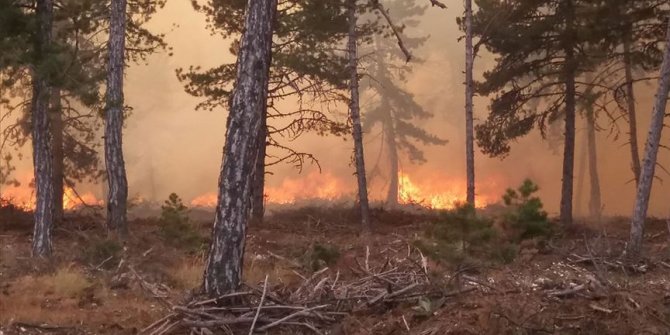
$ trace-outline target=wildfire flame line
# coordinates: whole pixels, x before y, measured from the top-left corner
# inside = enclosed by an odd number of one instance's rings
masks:
[[[329,173],[322,173],[314,172],[297,179],[286,178],[278,187],[266,187],[266,198],[269,203],[282,204],[291,204],[301,200],[317,199],[322,200],[331,200],[354,195],[351,181],[345,181]],[[452,209],[458,204],[466,200],[465,181],[438,178],[439,183],[421,184],[413,182],[407,174],[400,172],[399,177],[399,204],[412,204],[434,209]],[[198,196],[190,202],[191,206],[211,208],[215,207],[217,202],[217,194],[212,192]],[[475,205],[479,208],[487,206],[498,197],[478,194]]]

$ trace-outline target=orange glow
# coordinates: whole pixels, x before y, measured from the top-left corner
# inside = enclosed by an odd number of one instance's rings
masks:
[[[35,192],[34,188],[26,185],[30,185],[30,177],[22,178],[22,181],[19,187],[6,186],[2,188],[2,192],[0,193],[0,197],[21,208],[27,210],[33,210],[36,205]],[[64,190],[63,201],[63,206],[65,210],[73,210],[83,205],[82,200],[87,205],[102,205],[103,201],[96,198],[96,196],[90,192],[79,193],[79,198],[74,189],[66,186]]]
[[[401,173],[399,175],[399,202],[403,204],[417,204],[428,208],[439,209],[449,209],[454,208],[457,204],[466,202],[466,182],[462,180],[452,180],[444,179],[432,180],[428,183],[417,184],[412,181],[408,175]],[[490,197],[486,195],[478,194],[475,199],[475,207],[480,208],[485,207],[496,200],[497,196]]]
[[[293,178],[286,178],[277,186],[265,186],[266,202],[277,204],[291,204],[306,200],[322,200],[353,199],[355,195],[355,178],[346,179],[326,173],[313,172]],[[435,175],[427,175],[422,178],[410,178],[409,174],[399,173],[399,204],[416,205],[428,208],[437,209],[452,209],[456,204],[466,202],[466,184],[464,180]],[[497,188],[497,183],[489,181],[486,183],[477,185],[476,207],[481,208],[493,203],[498,200],[501,193]],[[193,207],[199,207],[214,208],[217,203],[217,193],[211,192],[196,197],[189,203]],[[385,198],[385,194],[371,194],[372,201]]]
[[[216,207],[217,201],[217,194],[215,193],[207,193],[194,198],[190,203],[191,207],[201,207],[212,208]]]
[[[317,199],[324,200],[333,200],[351,193],[352,189],[346,186],[346,182],[336,177],[329,173],[320,173],[316,170],[306,175],[302,175],[297,178],[285,178],[279,186],[266,186],[265,191],[266,201],[275,204],[291,204],[303,200]],[[214,191],[195,197],[189,204],[193,207],[201,207],[212,208],[216,206],[217,202],[217,195]]]

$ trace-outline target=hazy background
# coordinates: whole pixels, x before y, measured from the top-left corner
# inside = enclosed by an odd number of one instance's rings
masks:
[[[167,39],[175,55],[157,54],[148,59],[148,65],[133,65],[126,74],[126,100],[135,110],[126,123],[124,146],[131,195],[157,200],[165,199],[169,193],[175,192],[188,201],[204,194],[215,192],[222,155],[227,111],[222,109],[211,112],[194,110],[199,99],[186,94],[175,75],[175,69],[195,65],[205,68],[234,60],[228,51],[229,42],[211,34],[205,27],[205,16],[193,10],[189,1],[170,1],[149,25],[153,31],[167,34]],[[432,36],[422,48],[411,52],[426,61],[417,65],[406,86],[425,108],[435,114],[435,118],[424,122],[425,128],[450,142],[443,146],[425,148],[427,163],[419,166],[412,165],[405,159],[400,165],[416,184],[432,193],[465,193],[464,106],[464,46],[454,18],[462,13],[460,5],[452,4],[447,11],[429,7],[419,29],[408,30],[408,34]],[[541,186],[540,194],[551,214],[557,213],[560,197],[562,157],[561,124],[556,124],[553,135],[558,141],[543,140],[536,132],[513,145],[511,154],[503,160],[483,156],[477,149],[476,167],[478,194],[489,199],[497,200],[507,186],[516,186],[525,178],[531,178]],[[353,142],[335,138],[322,138],[310,135],[291,144],[298,149],[316,154],[324,171],[321,175],[315,167],[306,166],[301,175],[290,166],[274,166],[267,182],[269,195],[291,192],[297,196],[330,196],[334,193],[351,194],[355,186],[354,169],[350,162]],[[627,215],[632,212],[634,185],[627,142],[626,125],[622,123],[618,140],[608,133],[609,123],[602,117],[598,124],[603,128],[598,137],[599,167],[605,213]],[[584,179],[580,198],[579,178],[584,144],[585,121],[580,118],[578,124],[575,173],[575,210],[587,211],[589,181]],[[639,133],[642,154],[651,111],[651,100],[656,89],[653,85],[637,84]],[[657,216],[670,214],[665,198],[670,188],[658,180],[653,189],[650,213]],[[367,134],[366,144],[368,171],[378,161],[379,142],[376,134]],[[32,174],[30,154],[26,150],[26,157],[19,162],[17,175],[21,180]],[[476,119],[485,119],[488,102],[486,98],[476,97],[475,102]],[[490,55],[475,60],[475,78],[479,78],[492,59]],[[382,198],[384,194],[385,180],[372,179],[372,197]],[[670,168],[667,151],[660,152],[660,162]],[[100,194],[102,187],[88,185],[81,189]],[[657,168],[657,175],[664,180],[670,179],[666,173]],[[584,176],[589,175],[584,164]],[[361,102],[365,113],[365,100]]]

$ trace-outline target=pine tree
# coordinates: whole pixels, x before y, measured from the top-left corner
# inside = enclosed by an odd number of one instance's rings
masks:
[[[51,85],[55,88],[50,103],[51,144],[53,148],[54,180],[54,220],[58,222],[63,211],[63,195],[65,186],[72,188],[78,183],[99,181],[102,174],[99,153],[101,146],[99,135],[103,97],[99,94],[106,78],[106,59],[108,52],[101,31],[105,31],[109,23],[108,16],[109,2],[84,2],[76,0],[59,1],[53,15],[54,27],[48,67],[52,74]],[[145,60],[147,55],[168,48],[161,35],[153,34],[143,27],[165,0],[131,0],[128,10],[128,27],[126,34],[130,48],[125,55],[128,60],[137,62]],[[22,44],[15,41],[11,44],[17,46],[15,56],[5,61],[5,76],[0,84],[16,98],[30,97],[30,92],[24,88],[29,77],[25,70],[29,63],[24,55],[30,52],[30,47],[18,48]],[[9,105],[7,100],[0,102],[5,108],[1,116],[7,118],[13,113],[21,113],[17,123],[8,125],[2,130],[3,140],[0,144],[0,150],[10,147],[19,150],[30,138],[30,112],[22,107],[27,104]],[[31,29],[17,21],[13,26],[15,31],[30,34]],[[20,11],[27,22],[34,13],[28,10]],[[19,8],[16,3],[12,8]]]
[[[466,78],[465,83],[465,108],[466,130],[466,159],[467,189],[467,195],[466,200],[471,206],[475,206],[475,172],[474,149],[474,108],[473,104],[474,88],[473,74],[474,56],[472,21],[473,12],[472,5],[472,0],[465,0],[465,55],[466,59],[465,70],[465,74]]]
[[[33,91],[31,109],[33,156],[36,192],[36,206],[34,214],[35,221],[34,226],[32,253],[34,257],[47,257],[51,255],[52,249],[51,233],[53,228],[53,191],[52,168],[52,149],[50,144],[49,121],[50,78],[47,67],[52,36],[53,4],[52,0],[37,0],[35,13],[37,25],[35,40],[35,59],[34,64],[38,65],[32,73]]]
[[[300,152],[282,143],[282,139],[292,141],[309,131],[322,135],[347,136],[350,130],[346,123],[334,120],[330,111],[333,102],[342,101],[342,92],[347,86],[347,60],[337,48],[346,38],[348,31],[345,1],[284,0],[280,2],[273,42],[273,56],[270,74],[268,108],[265,113],[267,153],[263,152],[266,148],[259,147],[257,163],[264,161],[265,168],[281,163],[293,164],[300,170],[306,162],[318,163],[317,158],[310,153]],[[196,108],[201,109],[228,108],[232,84],[235,78],[235,64],[231,63],[204,70],[197,67],[177,70],[178,78],[183,81],[187,92],[205,99]],[[196,4],[195,8],[207,15],[210,30],[227,38],[239,36],[242,32],[246,1],[237,0],[225,2],[209,1],[204,4]],[[256,169],[252,206],[255,223],[261,221],[263,210],[263,193],[265,169]],[[370,36],[380,31],[378,20],[374,19],[360,25],[359,30],[363,43],[370,43]],[[281,110],[276,107],[279,100],[297,98],[297,106],[292,110]],[[230,51],[236,56],[239,43],[236,39]],[[372,9],[368,6],[362,10],[367,13]]]
[[[351,120],[353,128],[354,152],[354,161],[356,168],[356,173],[358,189],[358,199],[361,216],[361,222],[363,230],[367,232],[371,230],[366,170],[364,158],[363,135],[360,110],[359,87],[359,79],[358,66],[359,62],[358,53],[358,8],[356,0],[349,0],[347,9],[348,13],[348,25],[349,29],[348,36],[347,45],[349,64],[348,72],[350,76],[349,85],[349,116]]]
[[[363,128],[365,133],[369,133],[376,124],[381,125],[383,134],[383,142],[382,146],[386,148],[389,164],[389,185],[386,202],[390,207],[398,206],[399,179],[399,166],[400,158],[403,151],[412,163],[422,163],[426,161],[422,151],[416,144],[437,145],[447,142],[427,132],[415,124],[419,120],[430,119],[433,115],[416,102],[414,96],[408,92],[400,85],[412,71],[416,63],[422,60],[416,59],[410,64],[406,63],[404,54],[398,49],[397,42],[389,38],[375,36],[373,45],[365,49],[362,53],[374,52],[373,56],[363,59],[364,67],[371,79],[364,82],[363,90],[368,91],[377,96],[379,101],[369,109],[365,110],[363,114]],[[404,42],[407,47],[413,49],[420,47],[428,37],[407,37],[406,28],[415,26],[418,22],[417,17],[424,14],[426,8],[410,0],[398,0],[388,3],[389,11],[403,28]]]
[[[648,136],[645,148],[644,159],[642,163],[631,225],[630,238],[627,248],[627,256],[633,259],[638,258],[641,252],[644,233],[644,228],[655,170],[657,163],[657,156],[660,143],[662,130],[664,126],[664,119],[666,115],[667,102],[670,91],[670,18],[669,16],[666,36],[664,57],[660,71],[660,76],[653,109],[651,117],[651,122]]]
[[[203,286],[205,293],[211,296],[218,296],[236,290],[242,278],[242,268],[251,193],[259,140],[259,134],[267,104],[268,87],[272,48],[273,25],[277,9],[277,0],[249,0],[244,25],[244,33],[240,42],[235,85],[230,102],[230,112],[228,117],[223,161],[219,181],[219,192],[211,243],[205,269]]]
[[[660,66],[663,55],[658,42],[663,39],[664,31],[662,27],[667,12],[670,6],[665,0],[615,0],[596,5],[599,9],[594,19],[602,28],[599,32],[605,42],[609,44],[608,56],[611,62],[619,63],[624,67],[616,67],[609,76],[617,80],[610,80],[610,84],[613,88],[614,97],[628,122],[628,134],[631,157],[631,166],[635,181],[637,186],[641,169],[638,144],[637,117],[634,83],[645,78],[644,73],[653,72]]]
[[[568,224],[572,222],[572,207],[577,84],[576,79],[580,72],[593,67],[595,60],[588,53],[596,44],[597,38],[591,31],[592,22],[588,20],[590,7],[577,0],[552,0],[509,2],[478,0],[479,10],[473,19],[473,33],[481,38],[480,43],[498,56],[494,69],[485,73],[485,82],[478,85],[478,92],[485,95],[494,95],[487,120],[476,127],[478,144],[486,154],[493,156],[503,156],[510,151],[510,142],[529,133],[536,125],[543,133],[546,125],[562,117],[565,125],[564,140],[563,167],[560,213],[561,223]],[[540,108],[533,108],[532,104],[538,102]]]
[[[123,81],[125,65],[124,61],[126,28],[126,0],[112,0],[109,39],[108,45],[109,55],[105,114],[105,159],[109,189],[107,205],[107,229],[124,239],[128,233],[126,216],[128,189],[122,145],[123,112],[124,108]]]

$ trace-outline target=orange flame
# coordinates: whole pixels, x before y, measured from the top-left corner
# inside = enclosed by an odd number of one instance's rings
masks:
[[[277,204],[292,204],[304,200],[335,200],[339,198],[353,198],[355,193],[355,181],[336,177],[330,173],[321,173],[314,171],[298,178],[286,178],[277,186],[266,186],[265,190],[267,202]],[[434,209],[449,209],[454,208],[456,204],[466,202],[466,183],[462,180],[440,176],[431,176],[431,179],[424,179],[420,182],[413,181],[407,174],[399,173],[399,203],[404,204],[412,204]],[[496,189],[496,183],[490,181],[485,184],[479,185],[475,206],[481,208],[486,206],[496,201],[499,194]],[[217,195],[214,191],[196,197],[190,203],[192,207],[199,207],[214,208],[217,203]]]
[[[25,210],[34,210],[36,206],[36,201],[34,188],[30,187],[18,186],[20,187],[8,187],[2,190],[0,197],[10,202],[16,206]],[[85,204],[88,205],[102,205],[103,201],[98,199],[91,192],[79,193],[79,197],[73,188],[71,188],[66,186],[64,189],[63,200],[63,206],[65,210],[74,210]],[[22,184],[23,185],[30,184],[28,183]]]
[[[444,180],[432,181],[430,185],[424,184],[420,186],[414,183],[407,174],[399,173],[399,202],[405,204],[417,204],[434,209],[453,209],[457,204],[466,202],[466,189],[465,182],[460,180]],[[485,195],[477,195],[475,202],[475,207],[480,208],[485,207],[492,202],[492,198]]]
[[[280,185],[275,187],[269,186],[265,186],[265,196],[267,202],[277,204],[291,204],[303,200],[317,199],[328,200],[334,200],[351,192],[346,183],[329,173],[320,173],[315,171],[296,179],[288,178],[284,179]],[[211,208],[216,207],[217,201],[217,194],[214,192],[209,192],[192,199],[190,203],[191,207],[200,207]]]

